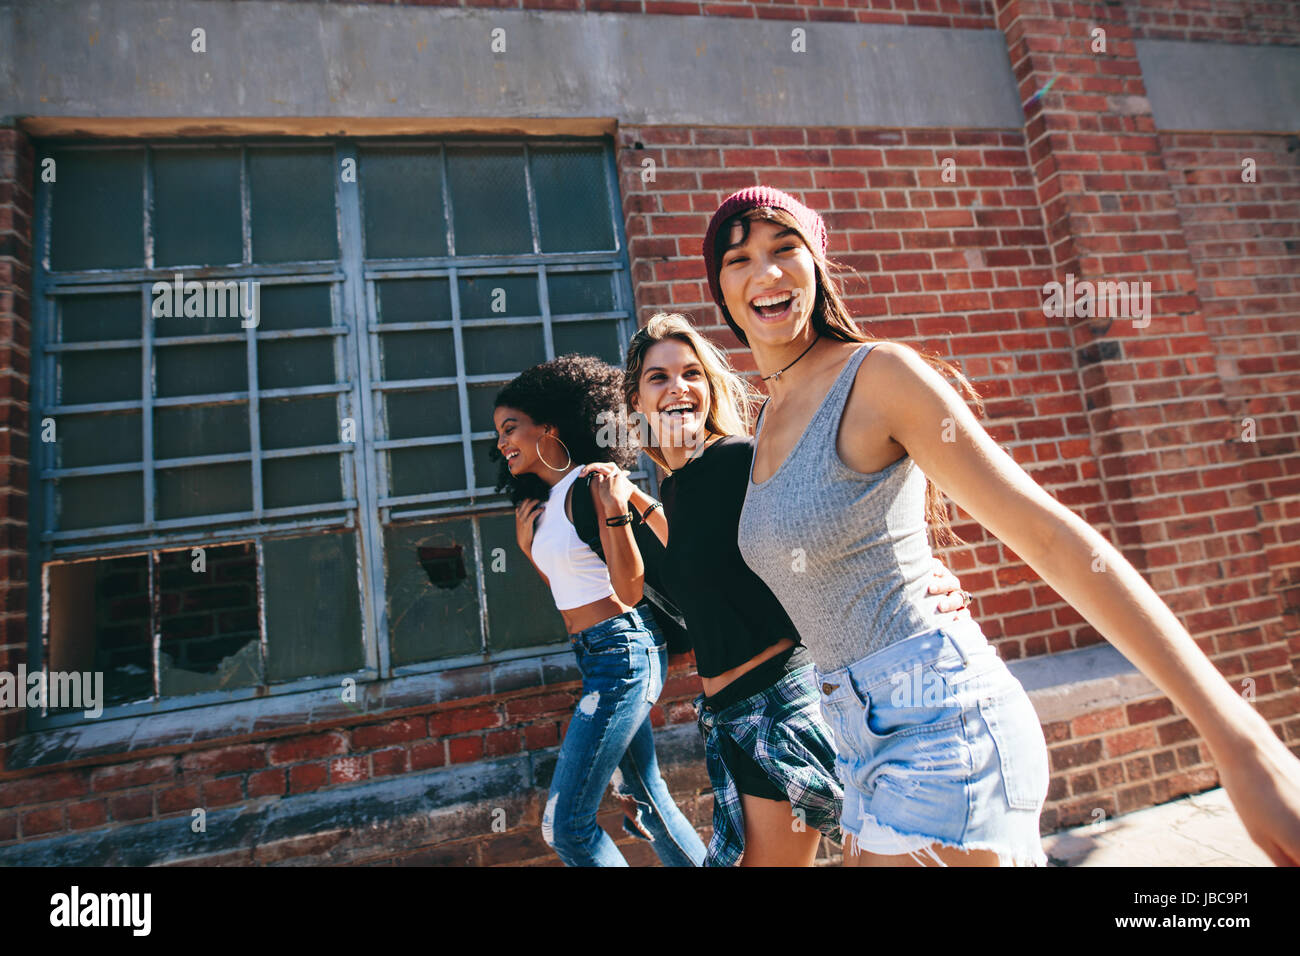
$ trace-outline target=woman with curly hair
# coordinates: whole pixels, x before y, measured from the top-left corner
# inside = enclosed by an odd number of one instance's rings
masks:
[[[584,464],[613,457],[624,468],[632,467],[636,453],[631,447],[601,448],[596,437],[622,414],[621,371],[590,356],[566,355],[526,370],[503,388],[495,400],[494,422],[500,459],[498,489],[507,489],[515,506],[517,543],[549,587],[566,628],[582,674],[582,694],[562,743],[542,821],[543,837],[568,866],[627,866],[625,858],[597,823],[597,810],[605,789],[617,772],[621,779],[620,792],[636,801],[636,819],[623,825],[633,835],[646,837],[665,866],[694,866],[702,863],[706,849],[693,827],[677,807],[659,772],[649,714],[663,687],[667,661],[665,643],[643,596],[644,565],[632,533],[630,505],[640,514],[653,503],[620,472],[592,476],[591,491],[605,561],[578,537],[573,521],[573,493]],[[663,522],[662,515],[652,515],[650,525]]]

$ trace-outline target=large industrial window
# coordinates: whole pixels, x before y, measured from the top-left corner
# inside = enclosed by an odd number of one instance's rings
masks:
[[[319,686],[536,653],[565,636],[549,595],[514,544],[513,517],[493,488],[491,400],[502,385],[526,366],[575,350],[618,362],[632,325],[631,300],[610,148],[606,141],[520,141],[47,145],[39,151],[32,448],[32,657],[56,671],[102,671],[112,714]],[[46,714],[53,724],[80,716]]]

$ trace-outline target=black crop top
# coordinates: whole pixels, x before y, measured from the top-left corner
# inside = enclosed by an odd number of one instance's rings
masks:
[[[698,458],[662,481],[661,494],[669,527],[669,537],[662,578],[670,597],[683,614],[695,652],[698,673],[702,677],[715,677],[749,660],[768,647],[787,637],[801,644],[796,628],[775,596],[744,561],[736,540],[754,448],[752,438],[725,436],[706,449]]]

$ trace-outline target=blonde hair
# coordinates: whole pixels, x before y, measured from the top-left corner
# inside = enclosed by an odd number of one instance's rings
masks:
[[[733,369],[724,353],[697,330],[685,314],[660,312],[652,316],[648,323],[634,335],[628,345],[623,385],[625,400],[629,410],[638,394],[646,355],[651,347],[670,338],[681,341],[693,350],[703,369],[709,392],[709,410],[704,424],[709,434],[749,436],[752,428],[754,405],[759,397],[751,385]],[[651,435],[643,449],[649,457],[665,470],[672,471]]]

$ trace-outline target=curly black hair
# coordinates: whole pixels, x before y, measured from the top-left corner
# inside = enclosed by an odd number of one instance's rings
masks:
[[[568,354],[527,369],[502,388],[496,397],[494,407],[505,406],[523,411],[537,424],[555,426],[574,463],[579,465],[599,461],[610,461],[629,471],[636,463],[639,450],[628,426],[623,390],[623,370],[590,355]],[[495,444],[490,451],[490,458],[498,463],[496,491],[506,490],[513,504],[528,498],[547,500],[551,488],[540,478],[531,474],[513,476]]]

